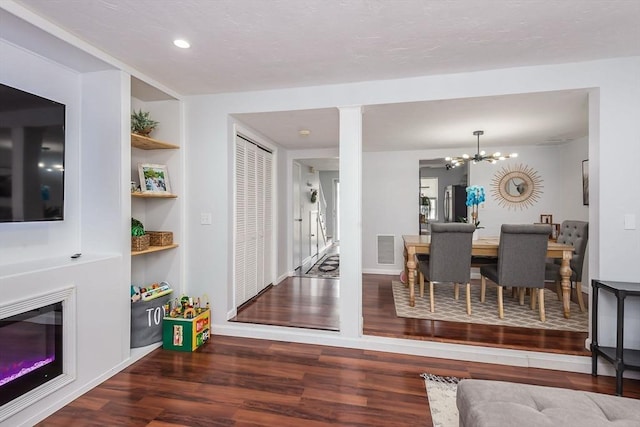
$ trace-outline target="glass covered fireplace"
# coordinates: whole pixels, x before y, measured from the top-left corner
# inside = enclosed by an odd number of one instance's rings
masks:
[[[0,406],[5,404],[54,379],[63,374],[63,305],[61,301],[40,308],[34,309],[8,317],[0,319]]]

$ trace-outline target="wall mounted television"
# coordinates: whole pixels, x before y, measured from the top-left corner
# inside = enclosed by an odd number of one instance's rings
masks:
[[[13,222],[54,221],[64,220],[65,105],[0,83],[0,223]]]

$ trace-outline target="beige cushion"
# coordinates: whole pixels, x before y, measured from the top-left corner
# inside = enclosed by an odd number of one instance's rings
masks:
[[[457,393],[460,427],[506,426],[529,427],[560,426],[565,427],[640,426],[640,400],[589,392],[558,388],[496,381],[466,379],[459,382]]]

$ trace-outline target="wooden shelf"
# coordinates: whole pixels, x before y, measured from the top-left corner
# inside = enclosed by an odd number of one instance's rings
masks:
[[[149,192],[145,193],[141,192],[133,192],[130,196],[137,198],[164,198],[162,199],[171,198],[176,198],[179,197],[175,194],[158,192],[159,193]]]
[[[174,244],[163,246],[151,246],[147,249],[142,251],[132,251],[130,256],[134,256],[141,255],[156,252],[173,249],[178,247],[179,245],[174,243]]]
[[[177,145],[157,140],[132,133],[131,136],[131,147],[137,148],[145,150],[166,149],[177,149],[181,148]]]

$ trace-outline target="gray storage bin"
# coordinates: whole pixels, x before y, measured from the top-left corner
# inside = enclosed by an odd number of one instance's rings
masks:
[[[131,304],[131,338],[130,342],[131,348],[143,347],[158,342],[162,342],[162,320],[165,315],[164,308],[164,304],[170,300],[172,294],[168,294],[148,301],[139,301]]]

